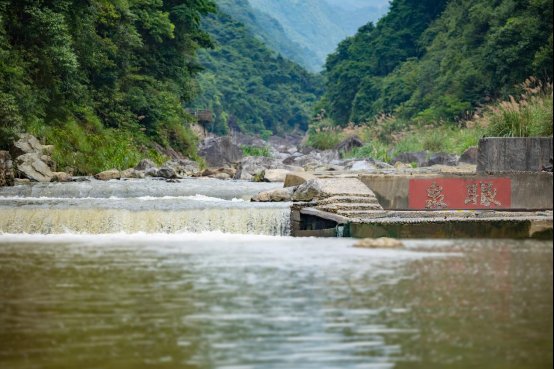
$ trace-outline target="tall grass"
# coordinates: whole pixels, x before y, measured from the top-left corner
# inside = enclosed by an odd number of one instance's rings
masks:
[[[386,144],[379,141],[374,141],[369,143],[368,143],[362,147],[353,149],[351,152],[345,154],[343,158],[370,158],[388,162],[392,159],[389,145]]]
[[[475,120],[475,124],[486,128],[486,136],[507,137],[524,137],[551,136],[553,133],[553,87],[552,83],[544,83],[535,78],[530,78],[521,85],[522,94],[518,97],[510,96],[509,101],[503,101],[495,105],[488,107],[483,115]]]
[[[345,135],[342,128],[335,126],[331,120],[327,119],[322,119],[322,120],[311,126],[308,134],[308,138],[306,144],[309,146],[319,150],[330,150],[336,148],[336,146],[342,142],[345,137]]]

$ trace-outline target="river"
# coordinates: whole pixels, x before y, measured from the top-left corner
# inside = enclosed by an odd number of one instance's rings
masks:
[[[246,201],[252,194],[276,185],[189,179],[178,184],[150,181],[35,185],[0,190],[0,367],[10,369],[36,368],[301,369],[540,369],[553,367],[553,248],[551,242],[491,240],[473,241],[407,241],[405,250],[367,250],[354,248],[352,239],[296,239],[288,237],[288,204],[272,205],[252,204]]]

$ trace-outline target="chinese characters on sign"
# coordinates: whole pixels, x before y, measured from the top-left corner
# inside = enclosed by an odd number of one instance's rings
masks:
[[[506,209],[511,207],[511,180],[507,178],[483,179],[479,179],[469,180],[461,178],[442,178],[433,180],[421,179],[410,180],[409,203],[410,209],[433,210],[460,209]]]
[[[443,193],[443,188],[435,183],[434,183],[428,188],[427,193],[428,199],[426,202],[426,209],[447,209],[448,205],[444,201],[445,197]]]
[[[490,207],[494,206],[499,207],[503,204],[500,202],[496,200],[497,193],[497,189],[495,188],[493,183],[481,183],[481,205],[488,207]]]

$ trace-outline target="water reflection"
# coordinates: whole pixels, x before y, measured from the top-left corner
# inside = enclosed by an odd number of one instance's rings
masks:
[[[548,243],[492,241],[482,242],[412,242],[408,251],[359,250],[351,248],[352,241],[191,234],[187,235],[87,236],[0,236],[0,366],[4,368],[78,368],[313,369],[363,369],[370,368],[433,369],[467,368],[538,369],[552,367],[552,245]]]

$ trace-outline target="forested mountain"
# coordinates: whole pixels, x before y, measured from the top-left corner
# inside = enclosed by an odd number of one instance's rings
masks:
[[[253,34],[250,28],[222,11],[204,18],[203,27],[211,36],[215,43],[215,49],[199,53],[202,65],[206,70],[200,75],[199,84],[202,94],[195,102],[195,108],[207,108],[213,111],[216,117],[212,130],[218,133],[227,133],[230,124],[244,131],[259,133],[267,132],[282,133],[295,128],[306,129],[312,114],[314,104],[322,95],[322,82],[321,77],[310,73],[297,64],[285,58],[269,48]]]
[[[258,38],[270,48],[287,58],[299,64],[312,71],[319,71],[322,65],[321,60],[313,51],[292,40],[282,26],[277,20],[265,13],[253,8],[250,4],[248,0],[217,0],[217,4],[220,10],[234,19],[246,25],[253,35]]]
[[[337,18],[343,29],[347,32],[347,36],[354,35],[360,27],[364,25],[369,21],[375,22],[384,15],[385,15],[388,9],[389,1],[387,0],[322,0],[331,6]]]
[[[324,63],[327,55],[333,51],[341,40],[351,35],[361,26],[368,22],[377,20],[384,12],[386,8],[374,7],[370,6],[362,9],[354,8],[338,7],[330,4],[325,0],[249,0],[254,8],[269,15],[277,20],[283,27],[289,38],[293,41],[315,53],[319,61],[313,70],[319,71]]]
[[[368,121],[381,113],[390,113],[407,120],[436,121],[454,120],[467,114],[481,104],[515,92],[515,85],[532,76],[547,80],[552,78],[552,23],[553,3],[549,0],[425,0],[393,0],[388,14],[376,24],[367,24],[354,36],[342,42],[335,53],[328,58],[325,74],[327,81],[324,104],[332,118],[339,124]]]
[[[24,0],[0,0],[0,137],[5,145],[13,133],[26,129],[43,137],[60,140],[65,146],[68,156],[82,155],[87,160],[87,155],[94,156],[103,148],[122,151],[122,156],[128,157],[126,149],[133,150],[149,139],[191,154],[196,150],[186,126],[187,117],[182,103],[192,99],[193,79],[200,67],[195,58],[197,48],[211,45],[208,35],[199,28],[201,17],[216,8],[210,0],[162,0],[116,1],[94,0],[85,1],[65,0],[46,1]],[[115,157],[117,153],[105,153],[109,159]]]

